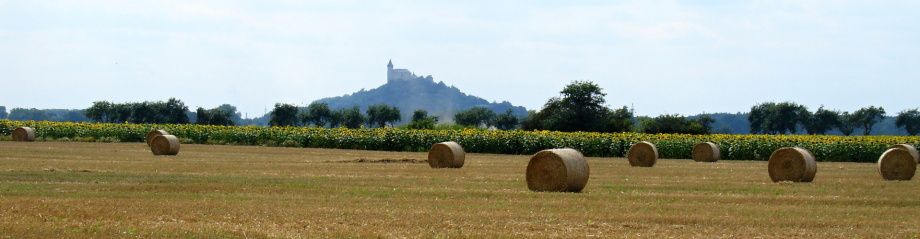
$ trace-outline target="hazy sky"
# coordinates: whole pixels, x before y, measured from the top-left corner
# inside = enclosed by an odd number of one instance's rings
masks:
[[[430,1],[40,1],[0,0],[0,105],[10,108],[86,108],[100,99],[115,102],[165,101],[172,96],[184,101],[193,111],[197,106],[212,108],[228,102],[254,118],[278,102],[305,105],[314,100],[374,88],[386,83],[386,62],[391,59],[397,68],[405,68],[490,101],[506,101],[536,110],[573,80],[591,80],[604,88],[610,107],[633,105],[638,115],[682,114],[689,115],[707,112],[745,112],[757,103],[771,101],[794,101],[815,110],[820,106],[849,112],[871,105],[884,107],[891,116],[904,109],[920,107],[917,91],[920,80],[920,1],[461,1],[455,4]]]

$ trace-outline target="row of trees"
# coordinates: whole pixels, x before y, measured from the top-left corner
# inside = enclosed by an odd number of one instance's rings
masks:
[[[343,126],[349,128],[355,128],[365,125],[372,127],[392,127],[402,120],[400,108],[383,104],[371,105],[363,114],[359,106],[333,110],[324,102],[315,102],[305,107],[299,107],[289,104],[277,103],[269,114],[270,118],[269,125],[274,126],[308,126],[333,128]],[[468,127],[494,127],[504,130],[508,130],[516,128],[520,120],[509,110],[501,114],[497,114],[490,109],[483,107],[474,107],[458,113],[453,117],[456,124]],[[406,127],[412,129],[433,129],[438,121],[437,117],[428,115],[426,110],[415,110],[412,116],[412,120]]]
[[[183,124],[189,123],[188,108],[182,101],[172,98],[165,102],[160,101],[154,102],[147,101],[138,103],[113,103],[106,101],[95,101],[92,106],[86,109],[85,114],[89,119],[99,122],[112,123],[120,122],[141,123],[160,123]]]
[[[187,124],[191,122],[190,118],[195,117],[195,124],[214,125],[236,125],[234,124],[242,119],[234,106],[227,104],[211,109],[197,108],[195,113],[190,112],[185,104],[180,100],[171,98],[165,102],[161,101],[152,102],[148,101],[142,102],[120,103],[114,103],[106,101],[95,101],[92,106],[84,110],[84,115],[92,121],[109,123],[128,122],[132,123],[181,124]]]
[[[492,110],[485,107],[474,107],[454,115],[454,122],[460,125],[468,127],[482,127],[489,128],[494,127],[501,130],[508,130],[515,129],[520,122],[520,119],[514,115],[511,109],[506,110],[506,112],[501,114],[497,114]]]
[[[883,107],[868,106],[851,113],[846,111],[828,110],[822,106],[814,112],[810,112],[805,106],[791,102],[784,102],[778,103],[768,102],[756,105],[752,107],[748,117],[752,134],[762,133],[767,134],[779,134],[794,133],[803,128],[808,134],[824,134],[835,129],[846,135],[850,135],[857,129],[862,129],[863,135],[870,135],[873,126],[884,119],[886,113]],[[910,112],[917,112],[917,109],[899,112],[897,127],[906,127],[909,134],[914,135],[918,133],[917,124],[910,124],[912,119]]]
[[[707,115],[703,115],[695,119],[688,119],[683,116],[675,114],[676,115],[664,115],[651,119],[640,119],[639,124],[640,132],[653,134],[660,133],[702,134],[710,134],[712,129],[712,125],[715,121],[715,119]]]
[[[399,108],[386,105],[371,105],[366,112],[367,114],[363,114],[358,106],[336,110],[330,109],[327,103],[321,102],[315,102],[304,108],[300,108],[290,104],[286,104],[278,103],[270,113],[269,126],[303,126],[328,127],[333,128],[341,126],[349,128],[357,128],[366,123],[371,126],[383,127],[388,125],[392,126],[401,120],[401,114]]]

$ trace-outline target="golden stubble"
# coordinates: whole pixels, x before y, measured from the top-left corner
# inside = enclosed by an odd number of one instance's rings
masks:
[[[818,163],[818,173],[813,183],[771,183],[765,161],[722,161],[701,164],[688,159],[662,159],[652,168],[630,167],[626,158],[587,158],[592,173],[583,193],[538,193],[528,190],[524,175],[530,155],[467,154],[463,169],[433,169],[423,162],[427,153],[418,153],[239,146],[183,145],[179,156],[153,156],[145,143],[5,142],[0,143],[0,238],[69,237],[75,238],[140,237],[301,238],[351,237],[416,238],[596,238],[613,237],[648,238],[674,237],[678,238],[883,237],[910,238],[920,236],[920,227],[913,212],[920,210],[920,183],[913,181],[884,181],[871,163]]]

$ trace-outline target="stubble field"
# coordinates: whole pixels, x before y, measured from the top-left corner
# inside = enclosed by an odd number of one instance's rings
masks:
[[[814,183],[772,183],[766,172],[766,161],[721,161],[714,163],[699,163],[684,159],[664,159],[652,168],[632,168],[624,158],[588,158],[591,177],[583,193],[538,193],[527,190],[524,172],[530,155],[468,154],[462,169],[430,169],[423,153],[183,144],[179,156],[153,156],[144,143],[15,142],[1,141],[0,146],[0,238],[92,237],[273,238],[596,238],[769,238],[808,237],[831,238],[920,238],[920,181],[882,181],[873,164],[820,162]]]

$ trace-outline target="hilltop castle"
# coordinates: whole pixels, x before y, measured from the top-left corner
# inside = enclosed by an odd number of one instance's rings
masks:
[[[387,83],[391,83],[391,82],[399,80],[406,81],[410,80],[415,79],[423,78],[418,76],[406,69],[394,69],[393,63],[391,59],[387,65]],[[428,76],[423,79],[433,80],[432,76]]]

